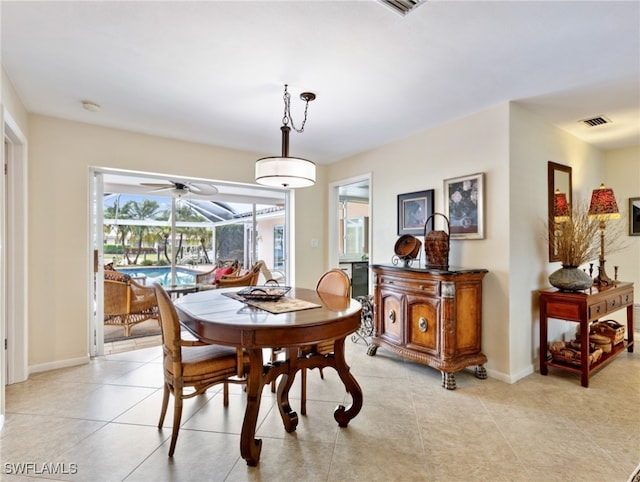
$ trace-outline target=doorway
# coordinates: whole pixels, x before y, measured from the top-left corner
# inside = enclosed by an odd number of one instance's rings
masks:
[[[372,218],[371,173],[331,183],[329,187],[329,256],[330,268],[339,267],[347,272],[352,282],[352,296],[367,295],[371,290],[371,282],[368,273],[368,262],[372,255]]]
[[[270,267],[274,266],[276,254],[283,253],[286,261],[290,249],[288,219],[290,191],[277,188],[204,179],[196,179],[166,174],[123,171],[104,168],[92,168],[92,193],[90,250],[94,253],[91,263],[92,275],[95,279],[91,300],[90,352],[93,357],[105,354],[104,301],[104,263],[113,263],[116,269],[135,277],[136,281],[144,278],[143,284],[158,282],[166,284],[166,269],[171,268],[171,284],[195,283],[195,273],[213,269],[216,261],[233,257],[246,270],[261,259]],[[286,262],[282,267],[283,279],[292,283],[291,266]],[[275,234],[281,235],[277,251],[270,240]],[[122,341],[129,346],[144,345],[144,341],[129,343],[132,337]],[[197,188],[207,188],[210,192],[197,195]],[[140,324],[137,335],[145,332],[145,322]],[[193,192],[184,192],[184,186],[190,187]],[[274,223],[283,229],[274,231]],[[140,208],[153,207],[151,211]],[[183,275],[194,279],[182,279]],[[181,274],[179,281],[175,276]]]
[[[27,149],[26,137],[5,108],[2,112],[3,138],[3,178],[0,184],[0,307],[0,335],[4,346],[0,374],[0,416],[4,411],[4,385],[25,381],[28,376],[27,326],[28,314],[27,255],[28,240],[27,233],[28,218]]]

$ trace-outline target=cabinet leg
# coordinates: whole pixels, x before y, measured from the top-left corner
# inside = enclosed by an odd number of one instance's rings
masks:
[[[375,345],[370,345],[367,350],[367,355],[371,356],[375,356],[378,347]]]
[[[483,380],[487,378],[487,372],[484,366],[482,365],[477,365],[475,369],[475,374],[476,378],[481,379]]]
[[[451,373],[441,372],[442,374],[442,387],[447,389],[450,390],[455,390],[456,388],[455,374]]]

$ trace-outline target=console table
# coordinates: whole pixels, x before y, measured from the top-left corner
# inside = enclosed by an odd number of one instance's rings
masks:
[[[576,373],[581,375],[581,383],[582,387],[588,387],[590,375],[593,371],[611,361],[626,348],[628,352],[633,352],[634,337],[633,318],[633,283],[627,282],[620,282],[614,285],[600,287],[596,286],[580,292],[563,292],[553,288],[540,291],[540,371],[541,375],[547,375],[549,366]],[[626,307],[627,313],[627,340],[614,346],[610,353],[604,353],[598,361],[589,365],[589,339],[590,323]],[[548,353],[548,318],[554,318],[579,323],[580,331],[581,361],[580,366],[574,366],[553,360]]]
[[[405,358],[427,365],[442,371],[442,387],[451,390],[456,389],[455,372],[476,364],[475,377],[482,379],[487,377],[484,365],[488,360],[481,350],[482,312],[482,281],[488,270],[483,269],[441,270],[383,265],[371,265],[375,278],[374,305],[374,335],[367,353],[374,357],[377,347],[381,346]]]

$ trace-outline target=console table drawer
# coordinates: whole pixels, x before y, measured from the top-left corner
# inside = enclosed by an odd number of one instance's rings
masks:
[[[589,306],[589,319],[597,318],[606,314],[609,310],[607,306],[609,302],[606,300]]]
[[[607,310],[608,312],[616,310],[618,307],[622,306],[622,297],[620,296],[616,296],[610,298],[606,300]]]

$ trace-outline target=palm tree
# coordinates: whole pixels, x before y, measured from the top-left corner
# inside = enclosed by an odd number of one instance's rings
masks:
[[[141,204],[134,200],[130,200],[122,207],[122,211],[127,214],[128,219],[139,220],[143,220],[156,219],[160,209],[159,204],[155,201],[147,199],[143,199]],[[133,234],[132,240],[137,240],[138,249],[133,264],[137,264],[137,263],[145,236],[149,231],[151,227],[140,225],[138,226],[131,226],[131,230]]]
[[[128,219],[129,215],[128,213],[119,207],[119,195],[114,204],[104,208],[104,219],[114,219],[116,222],[115,226],[104,225],[104,234],[106,235],[110,234],[115,229],[115,244],[121,243],[124,255],[128,263],[130,262],[126,251],[126,241],[131,231],[131,226],[124,224],[119,224],[118,220]]]
[[[177,253],[182,253],[184,240],[188,245],[199,244],[201,239],[206,228],[182,227],[176,229],[176,232],[180,235]],[[187,222],[202,222],[207,220],[203,216],[191,208],[189,204],[179,203],[176,207],[176,221]]]
[[[213,238],[213,234],[212,230],[208,228],[201,227],[199,228],[194,228],[195,233],[194,233],[197,237],[204,254],[204,259],[206,264],[211,264],[211,262],[207,252],[207,246],[211,242]]]

